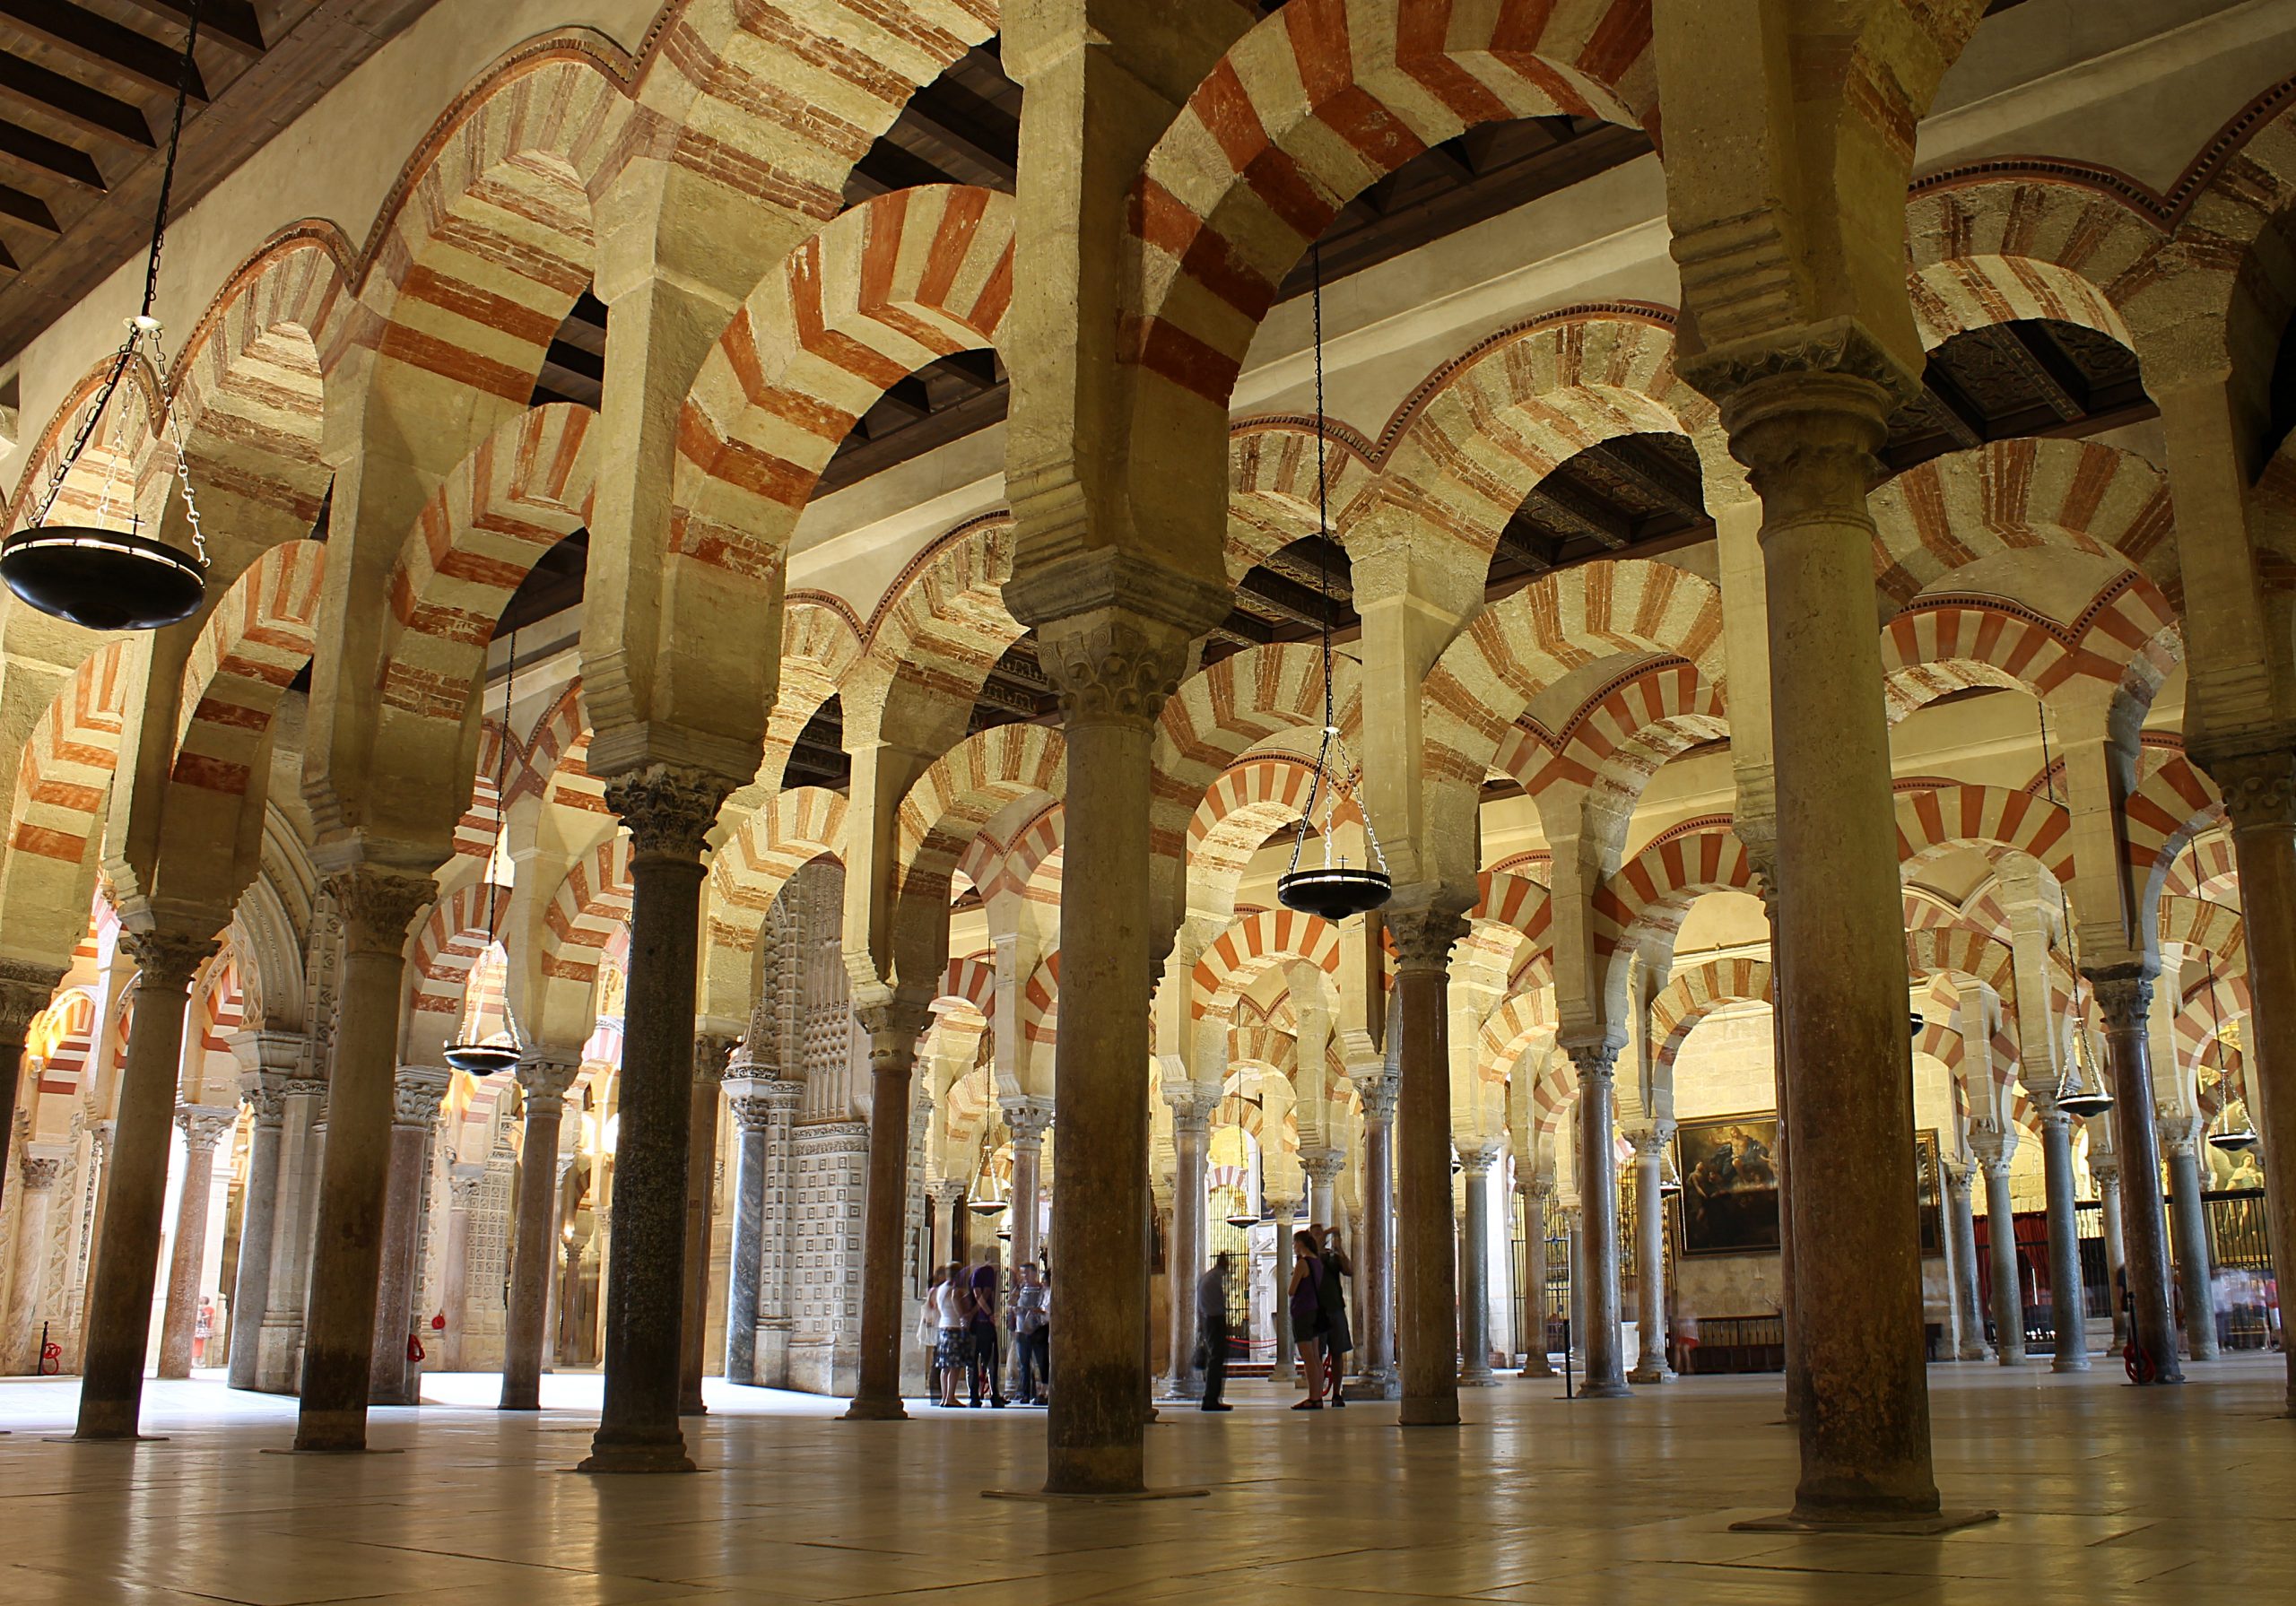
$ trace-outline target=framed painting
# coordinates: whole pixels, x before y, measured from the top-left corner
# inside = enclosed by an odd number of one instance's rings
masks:
[[[1778,1250],[1780,1243],[1779,1181],[1775,1159],[1779,1122],[1772,1113],[1681,1122],[1676,1137],[1681,1177],[1682,1253],[1687,1255],[1739,1254]]]
[[[1916,1134],[1919,1246],[1923,1257],[1940,1256],[1944,1254],[1942,1213],[1942,1173],[1939,1133],[1935,1129],[1924,1129]]]

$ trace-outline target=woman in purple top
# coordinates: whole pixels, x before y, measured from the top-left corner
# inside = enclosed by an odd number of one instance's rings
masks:
[[[1323,1409],[1322,1391],[1324,1372],[1320,1353],[1320,1336],[1324,1326],[1320,1289],[1323,1270],[1314,1234],[1304,1229],[1294,1234],[1295,1272],[1289,1294],[1289,1307],[1293,1341],[1297,1343],[1300,1363],[1309,1381],[1309,1398],[1294,1405],[1293,1410]]]

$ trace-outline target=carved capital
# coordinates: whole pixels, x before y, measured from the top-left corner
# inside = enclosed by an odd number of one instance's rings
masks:
[[[706,769],[656,763],[615,777],[605,786],[605,800],[631,834],[633,856],[698,865],[721,806],[737,784]]]
[[[431,876],[372,864],[358,864],[326,875],[322,885],[333,898],[342,923],[346,951],[396,959],[404,950],[409,925],[416,915],[436,899],[438,889]]]
[[[1561,1045],[1576,1070],[1582,1088],[1596,1082],[1607,1084],[1613,1081],[1621,1045],[1606,1040]]]
[[[2156,1114],[2156,1126],[2164,1158],[2190,1159],[2200,1152],[2205,1132],[2205,1124],[2199,1117],[2164,1108]]]
[[[289,1078],[282,1086],[282,1098],[298,1098],[322,1099],[326,1095],[328,1084],[322,1077]]]
[[[240,1079],[241,1096],[251,1110],[257,1126],[276,1128],[283,1124],[288,1079],[276,1073],[244,1072]]]
[[[61,1160],[56,1158],[27,1154],[22,1161],[20,1171],[22,1189],[29,1193],[44,1192],[52,1187],[61,1170]]]
[[[1384,913],[1384,925],[1396,948],[1398,971],[1448,971],[1451,951],[1469,928],[1465,914],[1467,904],[1452,896],[1403,908],[1391,907]]]
[[[1186,1082],[1167,1083],[1160,1089],[1164,1101],[1170,1109],[1176,1135],[1202,1139],[1208,1132],[1210,1117],[1219,1103],[1219,1090]]]
[[[2120,1168],[2116,1155],[2109,1152],[2102,1154],[2092,1154],[2089,1168],[2097,1184],[2100,1193],[2118,1191],[2121,1179]]]
[[[2296,828],[2296,754],[2283,752],[2218,760],[2205,766],[2222,791],[2225,810],[2236,832],[2260,829]]]
[[[526,1047],[514,1073],[526,1098],[528,1115],[556,1113],[563,1108],[565,1096],[581,1069],[578,1055],[570,1052],[535,1046]]]
[[[1457,1142],[1455,1147],[1463,1173],[1470,1176],[1488,1175],[1501,1152],[1501,1145],[1495,1141],[1467,1140]]]
[[[698,1083],[721,1083],[730,1073],[730,1060],[740,1039],[732,1034],[705,1032],[697,1034],[694,1040],[693,1079]]]
[[[1518,1190],[1542,1208],[1556,1193],[1558,1185],[1555,1176],[1550,1172],[1543,1172],[1535,1175],[1525,1176],[1518,1174]]]
[[[1329,1185],[1335,1182],[1344,1168],[1345,1156],[1340,1150],[1329,1147],[1302,1149],[1298,1155],[1303,1174],[1314,1184]]]
[[[857,1010],[857,1018],[870,1038],[869,1055],[873,1073],[909,1073],[913,1068],[917,1044],[934,1021],[928,1004],[895,996]]]
[[[1065,721],[1145,724],[1153,720],[1185,672],[1193,638],[1219,621],[1233,604],[1226,585],[1184,574],[1138,552],[1113,545],[1058,551],[1060,534],[1049,533],[1003,588],[1004,602],[1015,618],[1036,628],[1041,664],[1059,689]],[[1043,527],[1055,515],[1023,513],[1023,523]],[[1015,491],[1016,508],[1032,499],[1024,487]]]
[[[774,1100],[752,1092],[731,1093],[728,1101],[730,1109],[739,1129],[745,1133],[769,1130],[777,1106]]]
[[[428,1130],[436,1124],[443,1100],[450,1086],[453,1072],[444,1067],[408,1065],[398,1067],[394,1079],[394,1126],[413,1130]]]
[[[1647,1127],[1631,1131],[1625,1134],[1631,1142],[1639,1159],[1655,1162],[1663,1155],[1665,1145],[1674,1137],[1676,1124],[1669,1119],[1654,1122]]]
[[[448,1180],[450,1209],[467,1212],[476,1206],[484,1180],[484,1170],[483,1167],[457,1164],[451,1168]]]
[[[31,1021],[48,1007],[65,972],[63,968],[10,959],[0,959],[0,1044],[22,1045]]]
[[[155,930],[122,931],[117,943],[137,964],[143,986],[173,993],[186,991],[199,966],[218,951],[220,944],[215,938],[199,938],[178,933]]]
[[[1144,727],[1153,722],[1187,670],[1194,632],[1120,606],[1103,606],[1055,621],[1039,629],[1042,666],[1058,689],[1060,708],[1065,723],[1110,723]]]
[[[1792,394],[1787,387],[1811,387],[1810,394],[1824,380],[1844,381],[1870,389],[1881,420],[1919,392],[1918,378],[1855,317],[1841,317],[1776,333],[1728,342],[1677,360],[1677,375],[1722,407],[1725,424],[1735,438],[1740,427],[1732,413],[1763,405],[1763,399],[1749,393]]]
[[[1969,1130],[1969,1142],[1972,1152],[1989,1176],[2006,1176],[2012,1166],[2019,1135],[2013,1126],[1988,1121],[1972,1121]]]
[[[2126,964],[2088,971],[2107,1032],[2144,1031],[2152,1006],[2154,973],[2140,964]]]
[[[1045,1133],[1053,1124],[1056,1113],[1054,1101],[1048,1098],[1031,1095],[1003,1101],[1002,1107],[1014,1148],[1039,1145]]]
[[[1383,1075],[1356,1079],[1356,1088],[1367,1124],[1385,1124],[1392,1121],[1396,1111],[1400,1091],[1400,1081],[1396,1076]]]
[[[237,1107],[178,1106],[175,1117],[177,1124],[183,1131],[187,1150],[194,1153],[211,1152],[235,1127],[238,1117]]]

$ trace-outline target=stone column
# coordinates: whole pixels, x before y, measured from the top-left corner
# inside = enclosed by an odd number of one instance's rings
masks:
[[[1364,1119],[1364,1256],[1359,1270],[1363,1294],[1357,1317],[1358,1343],[1364,1352],[1362,1367],[1350,1394],[1367,1399],[1395,1399],[1401,1389],[1396,1361],[1396,1292],[1393,1133],[1399,1093],[1397,1079],[1389,1075],[1358,1079],[1357,1088]]]
[[[1402,1426],[1452,1426],[1459,1422],[1456,1262],[1452,1205],[1448,987],[1449,952],[1466,929],[1461,910],[1452,902],[1439,901],[1415,908],[1389,908],[1385,920],[1398,955],[1388,1031],[1396,1034],[1399,1138],[1396,1147],[1397,1241],[1389,1263],[1396,1280]]]
[[[401,1066],[394,1077],[394,1107],[383,1219],[381,1251],[368,1400],[370,1405],[411,1405],[419,1403],[419,1381],[408,1359],[408,1339],[419,1317],[414,1304],[419,1280],[424,1185],[430,1171],[432,1142],[441,1106],[451,1081],[452,1072],[445,1067]]]
[[[2174,1263],[2182,1297],[2187,1354],[2196,1361],[2218,1359],[2211,1260],[2200,1157],[2205,1125],[2196,1117],[2161,1118],[2158,1127],[2166,1160],[2173,1216]]]
[[[503,1372],[499,1410],[537,1411],[550,1282],[561,1252],[557,1189],[558,1162],[566,1093],[580,1071],[578,1049],[525,1046],[516,1072],[522,1096],[524,1123],[513,1215],[513,1243],[507,1302]]]
[[[1043,1135],[1052,1124],[1055,1113],[1053,1099],[1031,1095],[1003,1102],[1002,1108],[1012,1138],[1013,1168],[1009,1223],[1011,1234],[1010,1260],[1013,1267],[1037,1263],[1039,1254],[1039,1202]]]
[[[30,1025],[48,1007],[65,971],[60,968],[13,959],[0,959],[0,1188],[4,1188],[23,1067],[23,1053]]]
[[[761,1090],[770,1084],[763,1078],[729,1078],[724,1085],[735,1124],[737,1144],[728,1276],[728,1301],[724,1370],[727,1383],[748,1386],[757,1386],[756,1348],[770,1127],[774,1103]]]
[[[216,941],[176,932],[128,931],[118,941],[139,967],[135,1011],[122,1070],[100,1239],[88,1308],[87,1338],[75,1438],[116,1440],[135,1438],[152,1303],[164,1214],[164,1197],[189,984],[199,966],[216,950]]]
[[[392,1158],[397,1042],[403,998],[404,951],[409,921],[437,897],[436,883],[429,874],[359,862],[336,870],[326,878],[343,922],[339,1002],[304,1341],[302,1384],[295,1448],[301,1452],[363,1452],[383,1246],[382,1229]]]
[[[1984,1169],[1987,1210],[1995,1351],[2001,1366],[2016,1366],[2024,1360],[2023,1315],[2010,1182],[2016,1135],[2013,1129],[1973,1126],[1970,1141]]]
[[[691,1471],[678,1419],[683,1303],[683,1263],[702,858],[708,834],[732,784],[705,771],[655,764],[609,782],[606,799],[631,833],[632,908],[618,1144],[614,1161],[605,1319],[604,1406],[591,1453],[579,1470],[598,1472]]]
[[[4,1329],[0,1329],[0,1338],[4,1338],[10,1368],[37,1374],[40,1364],[39,1317],[49,1247],[49,1228],[56,1183],[61,1169],[61,1159],[28,1151],[22,1168],[14,1225],[16,1237],[14,1266]],[[0,1149],[10,1147],[0,1133]],[[22,1360],[29,1354],[29,1366]]]
[[[1629,1134],[1635,1149],[1634,1172],[1637,1205],[1638,1307],[1639,1357],[1629,1380],[1635,1384],[1663,1384],[1674,1378],[1666,1354],[1665,1223],[1662,1171],[1664,1150],[1675,1130],[1673,1122],[1658,1122],[1650,1128]]]
[[[1847,315],[1804,330],[1715,348],[1684,360],[1685,377],[1719,402],[1731,447],[1760,497],[1777,804],[1777,955],[1785,974],[1778,1008],[1788,1064],[1795,1254],[1794,1340],[1805,1365],[1806,1407],[1798,1412],[1802,1469],[1792,1521],[1827,1524],[1935,1520],[1940,1510],[1931,1457],[1924,1352],[1902,900],[1872,562],[1875,531],[1866,496],[1885,472],[1875,458],[1898,399],[1916,393],[1915,376]]]
[[[680,1370],[680,1414],[697,1415],[706,1412],[702,1393],[709,1300],[709,1279],[719,1107],[729,1057],[739,1039],[730,1035],[701,1032],[694,1037],[692,1081],[690,1092],[683,1282],[683,1305]]]
[[[1192,1363],[1198,1325],[1197,1287],[1207,1263],[1208,1232],[1206,1215],[1206,1168],[1209,1118],[1217,1100],[1217,1094],[1186,1084],[1164,1087],[1163,1095],[1172,1112],[1175,1165],[1171,1235],[1167,1259],[1170,1344],[1167,1393],[1173,1400],[1200,1399],[1204,1382]]]
[[[1335,1184],[1344,1167],[1344,1154],[1333,1148],[1302,1150],[1299,1159],[1308,1184],[1307,1202],[1309,1224],[1319,1231],[1335,1225]]]
[[[2103,1023],[2108,1071],[2112,1080],[2117,1154],[2131,1187],[2122,1199],[2124,1269],[2134,1308],[2135,1341],[2151,1359],[2154,1382],[2166,1385],[2183,1382],[2170,1288],[2170,1265],[2161,1185],[2161,1162],[2147,1037],[2154,976],[2140,965],[2128,963],[2091,973]]]
[[[277,1205],[273,1229],[272,1262],[259,1332],[255,1389],[290,1395],[300,1388],[301,1352],[319,1178],[323,1162],[326,1081],[316,1075],[290,1076],[283,1086]]]
[[[1581,1215],[1577,1283],[1583,1290],[1585,1381],[1580,1392],[1584,1398],[1622,1397],[1628,1393],[1623,1367],[1617,1189],[1613,1121],[1616,1045],[1602,1041],[1564,1046],[1579,1075],[1578,1177]]]
[[[230,1337],[227,1375],[230,1387],[252,1390],[257,1384],[260,1334],[268,1298],[282,1180],[281,1163],[287,1070],[263,1069],[241,1074],[241,1086],[252,1113],[239,1257],[230,1311]]]
[[[845,1416],[848,1420],[897,1420],[907,1417],[900,1393],[912,1088],[916,1046],[933,1020],[926,1003],[897,997],[857,1011],[869,1035],[872,1082],[865,1210],[857,1392]]]
[[[1527,1379],[1551,1378],[1553,1375],[1547,1348],[1547,1289],[1549,1272],[1544,1218],[1548,1202],[1556,1185],[1552,1175],[1541,1175],[1518,1182],[1526,1203],[1526,1333],[1523,1337],[1525,1361],[1520,1376]]]
[[[2208,760],[2208,767],[2222,790],[2240,877],[2244,929],[2252,1003],[2245,1046],[2247,1106],[2261,1138],[2270,1239],[2283,1261],[2296,1260],[2296,1096],[2283,1090],[2296,1083],[2296,770],[2285,751],[2251,758]],[[2296,1343],[2285,1345],[2285,1413],[2296,1417]]]
[[[186,1162],[179,1182],[177,1213],[156,1376],[163,1379],[188,1379],[191,1372],[192,1353],[204,1258],[216,1148],[236,1125],[236,1108],[178,1106],[175,1120],[186,1137]]]
[[[1298,1200],[1271,1196],[1266,1200],[1275,1228],[1274,1267],[1274,1290],[1272,1326],[1274,1341],[1271,1381],[1285,1390],[1296,1385],[1298,1379],[1296,1347],[1291,1339],[1288,1313],[1288,1293],[1295,1265],[1292,1239],[1297,1228]]]
[[[1982,1360],[1987,1353],[1975,1246],[1970,1169],[1967,1165],[1956,1164],[1944,1167],[1947,1218],[1945,1230],[1954,1246],[1952,1293],[1959,1331],[1958,1360]]]
[[[2085,1297],[2082,1275],[2071,1115],[2051,1106],[2040,1113],[2048,1199],[2048,1257],[2055,1336],[2052,1371],[2079,1372],[2090,1369],[2085,1336]]]
[[[2111,1314],[2113,1341],[2117,1351],[2127,1343],[2126,1319],[2118,1293],[2123,1285],[2123,1220],[2120,1172],[2117,1156],[2109,1152],[2099,1155],[2092,1151],[2091,1169],[2098,1186],[2106,1268],[2106,1285]]]
[[[448,1211],[441,1281],[441,1306],[446,1323],[439,1366],[445,1371],[465,1371],[467,1355],[469,1238],[479,1193],[483,1182],[484,1167],[457,1162],[450,1167],[448,1181]]]
[[[1457,1146],[1463,1173],[1464,1200],[1458,1253],[1460,1286],[1458,1383],[1463,1386],[1491,1386],[1496,1381],[1490,1364],[1491,1298],[1492,1279],[1489,1253],[1492,1166],[1500,1152],[1497,1143],[1467,1142]]]

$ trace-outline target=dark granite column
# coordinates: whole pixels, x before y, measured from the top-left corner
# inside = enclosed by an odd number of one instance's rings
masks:
[[[2055,1338],[2052,1371],[2076,1372],[2090,1370],[2085,1338],[2086,1307],[2081,1264],[2073,1142],[2074,1116],[2051,1106],[2040,1112],[2048,1202],[2048,1254]]]
[[[415,1307],[423,1229],[423,1204],[439,1109],[450,1085],[452,1072],[445,1067],[401,1066],[394,1079],[394,1108],[369,1399],[370,1405],[411,1405],[419,1403],[419,1381],[409,1358],[408,1341],[418,1316]]]
[[[2159,1127],[2167,1167],[2173,1225],[2174,1267],[2182,1299],[2183,1324],[2188,1357],[2195,1360],[2215,1359],[2218,1354],[2211,1256],[2203,1184],[2201,1148],[2205,1142],[2205,1125],[2198,1118],[2162,1119]]]
[[[522,1094],[524,1122],[513,1219],[512,1258],[507,1299],[504,1361],[499,1410],[537,1411],[551,1281],[561,1251],[558,1229],[558,1161],[566,1094],[580,1071],[578,1050],[527,1046],[515,1072]]]
[[[1490,1244],[1492,1176],[1500,1150],[1495,1142],[1469,1142],[1459,1144],[1457,1150],[1463,1170],[1464,1207],[1461,1219],[1458,1259],[1460,1270],[1458,1381],[1461,1386],[1489,1386],[1496,1381],[1490,1363],[1492,1288]]]
[[[1452,1426],[1459,1423],[1456,1250],[1452,1205],[1449,1061],[1447,1041],[1448,973],[1450,951],[1466,929],[1461,910],[1449,902],[1409,908],[1390,907],[1384,917],[1397,954],[1390,1032],[1399,1034],[1396,1168],[1397,1226],[1395,1266],[1402,1426]]]
[[[770,1124],[774,1102],[761,1091],[771,1084],[765,1080],[745,1076],[728,1079],[723,1085],[735,1124],[736,1150],[728,1278],[728,1302],[724,1371],[726,1382],[745,1386],[757,1386],[756,1346]]]
[[[227,1375],[231,1388],[252,1389],[257,1383],[260,1333],[268,1298],[279,1202],[285,1087],[296,1056],[290,1051],[276,1070],[262,1063],[272,1056],[264,1039],[282,1037],[283,1034],[259,1034],[256,1048],[259,1068],[241,1074],[241,1088],[253,1111],[240,1231],[239,1253],[230,1312],[230,1337]],[[291,1051],[296,1040],[285,1039]]]
[[[1622,1398],[1628,1393],[1622,1354],[1618,1202],[1613,1115],[1616,1044],[1598,1042],[1563,1046],[1578,1073],[1577,1177],[1582,1223],[1573,1280],[1583,1289],[1585,1381],[1578,1393],[1585,1398]]]
[[[1989,1126],[1973,1126],[1970,1140],[1984,1170],[1988,1223],[1988,1252],[1992,1288],[1991,1313],[1996,1358],[2002,1366],[2018,1366],[2025,1358],[2022,1285],[2016,1252],[2010,1178],[2016,1138],[2014,1132]]]
[[[2135,1341],[2151,1362],[2150,1381],[2165,1385],[2183,1382],[2170,1289],[2170,1262],[2162,1197],[2161,1157],[2147,1036],[2153,983],[2153,974],[2137,964],[2126,964],[2092,972],[2107,1048],[2107,1069],[2112,1083],[2116,1145],[2126,1183],[2122,1200],[2125,1278],[2134,1307]]]
[[[704,1414],[702,1393],[709,1298],[709,1277],[719,1107],[729,1058],[739,1039],[730,1034],[701,1033],[694,1037],[693,1077],[690,1093],[685,1229],[683,1265],[683,1307],[680,1381],[680,1414]]]
[[[900,1396],[901,1315],[909,1194],[909,1161],[912,1080],[917,1043],[932,1020],[925,1003],[896,998],[858,1011],[869,1036],[872,1090],[868,1139],[868,1179],[865,1197],[858,1388],[845,1417],[851,1420],[895,1420],[907,1417]]]

